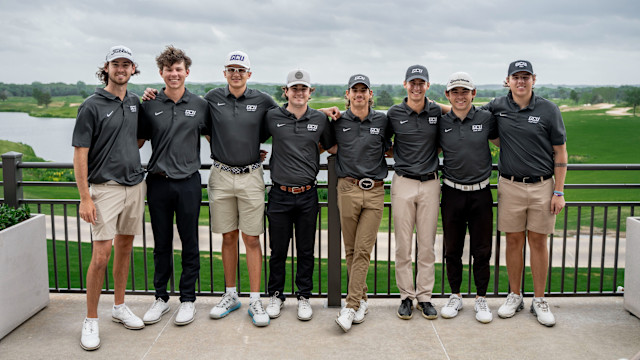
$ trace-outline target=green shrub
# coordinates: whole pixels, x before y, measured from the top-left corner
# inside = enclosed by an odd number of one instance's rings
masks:
[[[24,221],[30,218],[30,209],[26,206],[15,209],[3,203],[0,207],[0,231],[1,231],[20,222]]]

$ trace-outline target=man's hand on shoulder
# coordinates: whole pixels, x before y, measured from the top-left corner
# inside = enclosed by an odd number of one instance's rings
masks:
[[[336,120],[341,117],[341,113],[337,106],[333,106],[335,107],[326,108],[322,108],[318,110],[322,112],[332,120]]]
[[[156,94],[158,93],[158,90],[153,88],[146,88],[142,97],[142,99],[143,101],[152,100],[156,98]]]

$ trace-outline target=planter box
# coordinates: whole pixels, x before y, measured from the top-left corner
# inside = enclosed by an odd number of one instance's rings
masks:
[[[640,318],[640,217],[628,217],[627,222],[626,235],[627,233],[626,244],[625,272],[624,291],[624,308],[636,316]]]
[[[49,289],[45,215],[41,214],[34,214],[30,219],[8,228],[0,232],[0,339],[34,315],[49,304]]]

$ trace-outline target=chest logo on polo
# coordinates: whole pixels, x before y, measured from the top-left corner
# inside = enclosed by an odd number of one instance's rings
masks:
[[[402,120],[398,123],[403,124],[404,124],[408,122],[410,120]]]
[[[286,123],[277,123],[276,125],[278,128],[286,125]]]
[[[453,129],[451,128],[447,128],[449,129],[444,129],[444,132],[447,133],[451,131]]]
[[[194,117],[196,114],[196,110],[185,110],[185,116],[190,117]]]
[[[313,131],[313,132],[317,131],[318,127],[318,125],[316,124],[308,124],[307,126],[307,130],[309,131]]]
[[[160,112],[154,112],[155,116],[157,116],[163,113],[163,111],[158,111]]]
[[[247,105],[246,107],[246,111],[253,112],[255,112],[257,109],[257,105]]]
[[[223,103],[219,102],[217,102],[217,106],[224,106],[225,105],[224,101]]]
[[[435,117],[429,117],[428,119],[428,123],[432,125],[438,124],[437,123],[437,119],[439,118]]]
[[[481,132],[482,130],[482,124],[477,124],[479,125],[472,125],[472,131],[475,132]]]
[[[135,113],[137,110],[137,106],[135,105],[131,105],[130,107],[130,111]]]
[[[107,114],[107,117],[110,117],[113,113],[114,111],[113,110]]]
[[[370,134],[373,135],[379,135],[380,133],[380,128],[370,128]]]
[[[342,131],[345,132],[351,130],[351,128],[343,128]]]
[[[539,116],[537,117],[533,116],[529,116],[528,118],[528,122],[532,124],[536,124],[540,121],[540,117]]]

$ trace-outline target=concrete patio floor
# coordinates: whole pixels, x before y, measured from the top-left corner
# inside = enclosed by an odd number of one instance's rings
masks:
[[[85,315],[85,296],[81,294],[52,294],[50,305],[0,341],[0,359],[214,359],[221,358],[244,359],[325,359],[337,358],[410,359],[633,359],[640,350],[640,320],[623,309],[623,297],[580,297],[548,298],[558,324],[550,328],[540,325],[528,310],[532,298],[525,298],[525,310],[510,319],[497,318],[497,310],[504,299],[490,298],[488,302],[494,314],[493,323],[483,325],[475,320],[472,298],[464,298],[464,308],[455,319],[426,320],[415,312],[412,320],[400,320],[395,313],[400,299],[371,299],[369,312],[364,323],[353,326],[349,333],[345,333],[334,323],[338,308],[325,308],[326,299],[311,299],[315,315],[311,321],[303,322],[296,319],[296,299],[287,299],[281,317],[272,320],[267,328],[254,327],[247,313],[248,298],[242,298],[242,308],[223,319],[213,320],[208,317],[209,309],[218,302],[219,297],[199,297],[196,303],[197,314],[193,324],[181,327],[172,324],[178,305],[177,297],[170,300],[171,310],[160,322],[140,330],[129,330],[111,321],[110,308],[113,303],[113,295],[103,295],[99,307],[102,348],[92,352],[83,351],[79,344],[82,322]],[[127,296],[126,302],[137,316],[142,316],[153,300],[152,296]],[[438,311],[447,299],[433,299]]]

